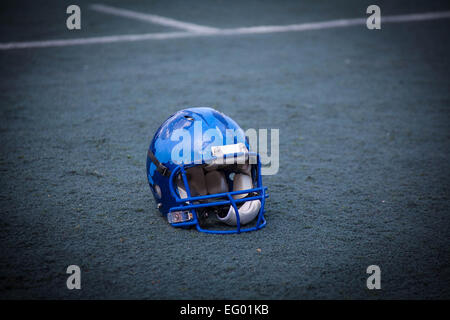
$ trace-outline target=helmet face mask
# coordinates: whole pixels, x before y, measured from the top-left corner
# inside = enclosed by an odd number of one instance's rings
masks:
[[[192,108],[180,111],[169,118],[158,130],[150,145],[147,160],[147,175],[150,187],[160,211],[174,227],[189,227],[194,226],[201,232],[225,234],[258,230],[265,226],[264,209],[267,188],[262,186],[260,155],[248,151],[248,142],[241,128],[231,119],[213,109],[207,108]],[[195,147],[179,152],[179,144],[186,142],[174,139],[172,134],[181,127],[187,134],[188,140],[186,145]],[[204,132],[216,130],[215,139],[203,140]],[[229,144],[230,139],[216,139],[220,135],[224,137],[229,134],[229,130],[234,130],[235,135]],[[200,139],[197,128],[191,122],[200,121]],[[191,135],[196,128],[197,135]],[[201,145],[201,150],[194,148]],[[181,159],[173,159],[180,155]],[[200,159],[197,154],[203,155]]]

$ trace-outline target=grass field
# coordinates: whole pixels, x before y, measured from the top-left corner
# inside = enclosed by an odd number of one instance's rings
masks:
[[[382,30],[368,30],[364,24],[302,31],[235,34],[185,35],[187,30],[94,10],[87,1],[3,1],[0,5],[0,244],[0,299],[11,299],[345,299],[450,299],[450,121],[450,18],[383,24],[383,17],[431,12],[449,12],[450,5],[444,1],[194,1],[102,1],[98,3],[143,14],[151,14],[220,30],[257,26],[280,26],[368,17],[366,7],[378,3],[382,14]],[[171,113],[189,106],[211,106],[235,119],[244,128],[280,128],[280,169],[277,175],[263,177],[271,195],[266,205],[267,227],[257,232],[229,236],[211,235],[173,228],[160,216],[147,184],[145,169],[147,147],[157,128]],[[66,289],[66,268],[74,263],[82,269],[82,290]],[[66,29],[67,5],[78,4],[82,10],[81,30]],[[375,263],[382,271],[382,290],[368,290],[366,268]],[[180,33],[180,37],[131,41],[128,35]],[[106,37],[112,41],[72,45],[69,40]],[[58,46],[47,45],[50,40],[66,40]],[[32,43],[26,48],[13,48],[22,43]],[[2,50],[2,45],[14,43],[12,48]]]

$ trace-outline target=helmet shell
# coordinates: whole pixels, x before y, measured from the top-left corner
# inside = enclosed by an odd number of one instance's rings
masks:
[[[210,147],[231,144],[244,143],[249,150],[249,145],[244,132],[236,122],[229,117],[218,111],[207,107],[201,108],[190,108],[181,110],[170,116],[157,130],[150,144],[149,149],[163,165],[172,171],[180,164],[174,161],[172,154],[174,150],[178,150],[181,142],[190,144],[190,152],[185,154],[182,152],[177,154],[178,159],[185,165],[203,163],[212,158]],[[171,207],[176,205],[176,201],[169,192],[169,179],[156,170],[156,166],[147,155],[146,163],[148,183],[158,205],[160,212],[166,215]],[[184,141],[185,137],[180,137],[181,133],[189,137],[188,141]]]

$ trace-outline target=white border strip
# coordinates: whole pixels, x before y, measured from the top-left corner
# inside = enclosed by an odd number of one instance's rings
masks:
[[[114,15],[129,18],[161,25],[182,29],[187,31],[204,33],[205,32],[213,32],[219,30],[211,27],[202,26],[190,23],[179,21],[172,19],[156,15],[150,14],[146,14],[109,6],[100,4],[95,4],[90,6],[91,9],[98,12]]]
[[[188,31],[182,32],[154,33],[135,35],[125,35],[70,39],[24,42],[0,43],[0,50],[52,47],[58,47],[79,45],[105,43],[126,42],[150,40],[160,40],[182,38],[206,36],[239,35],[262,34],[281,32],[285,32],[314,30],[343,27],[366,24],[366,18],[357,18],[355,19],[345,19],[322,22],[298,24],[282,26],[263,26],[228,29],[221,29],[216,31],[200,32],[192,32]],[[391,16],[382,17],[382,23],[394,23],[420,21],[450,18],[450,10],[443,12],[439,12]]]

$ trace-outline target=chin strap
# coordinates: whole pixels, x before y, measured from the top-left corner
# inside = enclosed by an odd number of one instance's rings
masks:
[[[151,150],[149,148],[148,152],[148,156],[150,159],[155,165],[157,170],[161,175],[170,177],[169,176],[171,175],[171,171],[169,169],[159,162],[159,161],[155,156]]]

